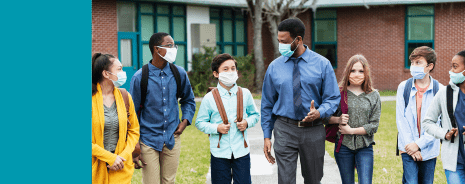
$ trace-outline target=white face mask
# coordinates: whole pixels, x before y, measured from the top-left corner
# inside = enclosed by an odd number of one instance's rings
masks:
[[[238,78],[237,70],[233,72],[225,72],[219,73],[219,78],[218,78],[220,82],[228,87],[230,87],[235,84]]]
[[[171,48],[159,47],[158,45],[158,48],[161,48],[166,49],[166,53],[165,56],[161,56],[158,52],[158,55],[167,61],[167,62],[172,63],[175,61],[177,53],[177,48]]]

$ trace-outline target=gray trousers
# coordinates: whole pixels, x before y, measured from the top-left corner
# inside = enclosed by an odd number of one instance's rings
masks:
[[[323,169],[325,149],[325,143],[326,133],[323,125],[312,127],[298,127],[295,125],[288,123],[280,117],[278,117],[274,125],[274,135],[275,139],[274,144],[274,148],[278,169],[278,184],[296,184],[296,174],[298,155],[300,156],[301,169],[305,184],[318,184],[323,176]]]

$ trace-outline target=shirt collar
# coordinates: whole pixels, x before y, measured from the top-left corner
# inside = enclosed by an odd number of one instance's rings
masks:
[[[162,70],[165,74],[167,74],[171,72],[170,67],[168,62],[165,67],[162,69],[160,69],[151,64],[152,60],[150,60],[148,64],[149,68],[149,71],[156,75],[156,76],[160,76],[162,74]]]
[[[427,90],[424,92],[431,90],[433,90],[433,82],[434,84],[433,79],[430,75],[429,77],[430,79],[430,83]],[[415,84],[416,83],[412,82],[412,87],[411,85],[412,89],[418,90],[415,86]]]
[[[307,45],[304,44],[304,46],[306,49],[302,55],[301,55],[296,59],[301,59],[308,63],[309,61],[310,55],[310,51]],[[285,61],[286,62],[290,60],[294,60],[297,58],[289,57],[285,57],[284,55]]]
[[[229,95],[229,93],[236,95],[236,94],[238,90],[237,83],[235,83],[233,87],[229,90],[229,92],[218,83],[217,86],[217,88],[220,94],[220,96],[227,95]]]

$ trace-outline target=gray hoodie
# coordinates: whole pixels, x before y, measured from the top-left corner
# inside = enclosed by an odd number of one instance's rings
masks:
[[[457,159],[459,144],[459,138],[457,135],[454,139],[454,143],[450,143],[452,142],[444,139],[447,132],[451,130],[452,128],[451,122],[447,110],[447,87],[445,86],[440,88],[438,92],[433,99],[433,101],[429,107],[426,116],[421,124],[423,129],[429,134],[435,137],[435,138],[443,140],[442,143],[441,155],[442,155],[443,168],[447,170],[455,172],[456,171]],[[449,82],[453,90],[453,105],[454,113],[456,108],[458,93],[460,88],[451,82]],[[437,120],[441,116],[442,127],[436,124]]]

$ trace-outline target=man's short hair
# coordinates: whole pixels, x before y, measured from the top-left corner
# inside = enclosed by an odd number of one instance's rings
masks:
[[[278,26],[278,31],[285,31],[289,32],[292,39],[294,39],[298,36],[301,36],[303,40],[305,33],[305,26],[303,22],[298,18],[296,17],[292,17],[294,18],[289,18],[281,22]]]
[[[149,43],[150,50],[153,56],[154,50],[154,46],[160,46],[164,40],[165,35],[166,36],[170,36],[169,35],[168,33],[161,32],[157,32],[159,33],[154,33],[151,37]]]

